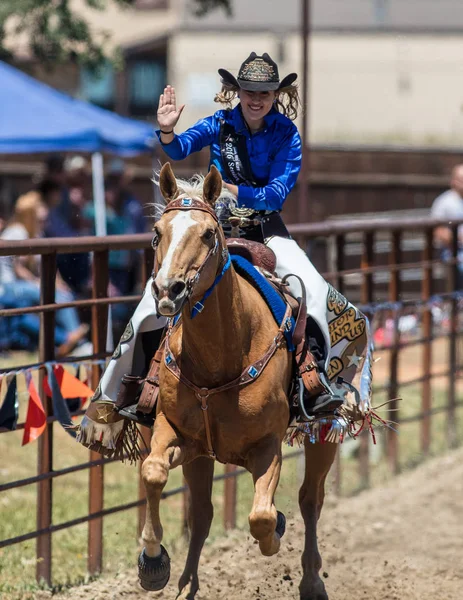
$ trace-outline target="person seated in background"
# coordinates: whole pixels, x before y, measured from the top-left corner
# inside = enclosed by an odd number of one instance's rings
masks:
[[[0,305],[4,308],[23,308],[40,304],[40,259],[36,256],[0,256]],[[42,237],[49,212],[48,207],[42,202],[38,191],[32,191],[18,198],[13,215],[0,235],[1,240],[10,242]],[[65,308],[56,312],[55,343],[57,347],[57,357],[63,357],[85,343],[89,325],[81,324],[75,308]],[[4,320],[3,326],[2,349],[20,348],[30,350],[37,348],[39,338],[40,322],[38,314],[28,314]],[[55,299],[59,304],[74,301],[74,296],[58,274],[57,274]],[[86,354],[90,349],[87,345],[82,351]]]
[[[451,176],[450,189],[439,195],[434,201],[431,208],[431,216],[437,219],[444,219],[449,221],[463,219],[463,164],[458,164],[453,168]],[[444,261],[448,261],[451,257],[452,230],[448,227],[442,226],[435,229],[435,240],[441,249],[441,256]],[[458,228],[458,241],[459,249],[458,256],[459,260],[458,265],[458,269],[459,275],[457,284],[459,289],[463,289],[463,225]]]

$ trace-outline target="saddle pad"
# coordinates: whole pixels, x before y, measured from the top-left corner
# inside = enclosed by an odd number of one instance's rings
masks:
[[[280,325],[284,317],[286,309],[286,305],[280,296],[266,279],[249,261],[238,255],[232,255],[231,258],[233,265],[238,274],[247,280],[260,294],[266,302],[274,317],[277,324]],[[291,329],[285,331],[285,336],[287,343],[288,351],[295,351],[292,340],[295,323],[293,318],[291,318]]]

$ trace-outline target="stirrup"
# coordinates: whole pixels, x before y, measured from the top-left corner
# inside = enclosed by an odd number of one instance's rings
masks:
[[[137,408],[137,403],[134,404],[120,409],[119,408],[118,413],[126,419],[133,421],[141,425],[148,427],[152,427],[156,417],[152,414],[146,414],[136,410]]]
[[[344,403],[344,397],[332,391],[331,388],[325,385],[325,391],[316,396],[312,396],[311,399],[313,403],[312,407],[308,408],[306,406],[307,395],[302,378],[299,378],[299,405],[301,412],[300,417],[301,419],[312,420],[316,417],[324,414],[333,415]]]

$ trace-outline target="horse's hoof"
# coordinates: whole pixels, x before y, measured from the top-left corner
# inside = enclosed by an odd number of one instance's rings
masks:
[[[167,584],[170,577],[170,558],[165,548],[161,544],[161,554],[157,557],[151,557],[147,556],[144,548],[138,559],[138,574],[140,585],[147,591],[161,591]]]
[[[277,512],[277,519],[275,531],[279,536],[280,538],[284,535],[286,528],[286,520],[285,516],[282,512],[278,511]]]

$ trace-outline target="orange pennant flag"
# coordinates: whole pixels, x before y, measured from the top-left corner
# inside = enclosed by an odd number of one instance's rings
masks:
[[[89,386],[74,376],[68,371],[64,369],[62,365],[58,365],[53,369],[62,395],[66,399],[83,397],[84,398],[91,397],[94,393]]]
[[[22,443],[23,446],[37,439],[42,434],[45,429],[47,424],[46,419],[46,415],[38,393],[30,373],[26,372],[26,380],[29,393],[29,399],[27,415],[24,427],[24,433]]]

